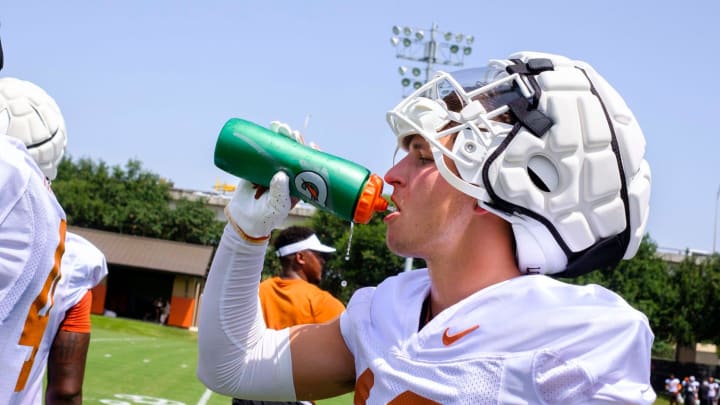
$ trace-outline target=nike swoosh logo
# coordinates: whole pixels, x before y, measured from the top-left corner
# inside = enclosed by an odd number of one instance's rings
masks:
[[[449,332],[450,328],[446,328],[442,337],[442,341],[445,346],[448,346],[452,344],[470,333],[479,328],[479,325],[475,325],[458,333],[450,335]]]

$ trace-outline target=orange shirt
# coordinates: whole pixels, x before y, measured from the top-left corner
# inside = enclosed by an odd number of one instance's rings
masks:
[[[332,320],[341,314],[345,308],[343,304],[329,293],[302,279],[282,279],[278,277],[273,277],[260,282],[259,294],[265,321],[269,328],[279,330],[296,324],[320,323]]]

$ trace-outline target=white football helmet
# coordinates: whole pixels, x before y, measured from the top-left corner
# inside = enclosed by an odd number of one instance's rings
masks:
[[[449,73],[441,72],[387,113],[387,119],[402,148],[405,136],[418,134],[429,142],[439,171],[446,180],[457,189],[478,199],[479,205],[511,223],[516,241],[518,264],[522,272],[574,276],[593,270],[613,267],[622,259],[634,256],[643,237],[648,218],[651,177],[648,163],[644,160],[645,139],[636,119],[619,94],[588,64],[557,55],[533,52],[519,52],[504,60],[491,60],[486,67]],[[438,139],[451,135],[456,137],[451,150],[446,148]],[[443,156],[452,160],[457,168],[457,173],[448,167]]]
[[[57,167],[63,156],[67,142],[65,123],[59,108],[55,101],[43,89],[28,81],[7,77],[0,79],[0,135],[5,134],[19,139],[24,143],[34,160],[48,179],[53,180],[57,173]]]

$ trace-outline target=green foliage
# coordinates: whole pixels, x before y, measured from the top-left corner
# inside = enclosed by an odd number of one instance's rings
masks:
[[[677,291],[678,300],[674,309],[675,316],[672,328],[678,344],[692,346],[698,342],[712,341],[720,344],[720,321],[717,312],[720,307],[720,291],[719,287],[720,275],[720,261],[716,255],[708,260],[697,260],[696,256],[686,255],[685,260],[672,268],[671,275],[672,282]]]
[[[89,159],[80,159],[76,162],[66,156],[59,165],[58,177],[53,183],[53,190],[67,214],[68,224],[83,227],[134,235],[209,245],[217,244],[222,230],[223,224],[215,219],[213,212],[206,207],[206,201],[194,201],[180,200],[171,205],[170,190],[172,185],[155,174],[143,169],[139,161],[129,160],[124,167],[116,166],[110,167],[100,160],[97,164]]]
[[[164,223],[163,229],[163,233],[169,239],[176,241],[216,246],[219,242],[219,238],[226,223],[215,219],[215,214],[208,208],[205,199],[195,201],[183,200],[175,201],[175,209],[170,211]]]

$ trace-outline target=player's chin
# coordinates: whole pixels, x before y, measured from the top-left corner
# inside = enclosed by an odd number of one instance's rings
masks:
[[[393,229],[389,224],[386,231],[386,243],[390,251],[397,255],[401,256],[405,256],[407,253],[407,243],[403,240],[402,235],[399,231]]]

